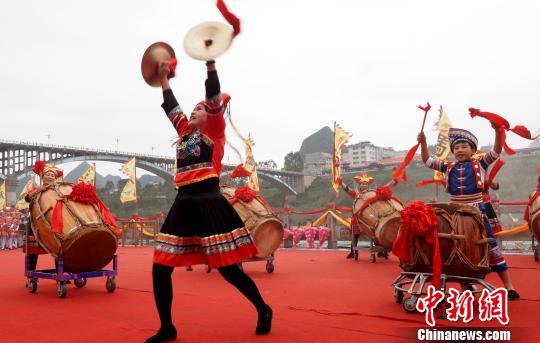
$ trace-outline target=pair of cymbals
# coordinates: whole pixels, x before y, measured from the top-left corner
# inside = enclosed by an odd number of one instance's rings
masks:
[[[184,49],[189,56],[197,60],[206,61],[213,60],[227,51],[232,43],[233,35],[233,29],[229,26],[220,22],[206,22],[193,27],[186,35],[183,43]],[[169,62],[176,59],[175,53],[172,47],[168,44],[164,42],[156,42],[149,46],[144,53],[141,64],[141,70],[144,80],[150,85],[156,87],[161,85],[158,70],[158,65],[162,62]],[[169,78],[175,76],[172,72]]]

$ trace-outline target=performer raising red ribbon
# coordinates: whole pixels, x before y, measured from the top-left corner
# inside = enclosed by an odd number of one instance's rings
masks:
[[[449,162],[430,157],[424,133],[419,132],[417,139],[421,147],[422,160],[427,167],[446,174],[447,184],[447,191],[450,195],[451,202],[471,205],[477,207],[485,217],[486,215],[486,207],[483,201],[483,192],[487,186],[484,181],[487,169],[499,156],[502,150],[502,138],[499,124],[493,122],[492,125],[495,130],[495,142],[492,150],[480,158],[474,158],[473,154],[477,151],[478,139],[470,132],[463,129],[451,128],[449,132],[450,148],[456,160]],[[496,271],[507,289],[509,299],[517,300],[520,296],[513,287],[505,260],[500,249],[495,240],[494,232],[486,216],[484,222],[488,237],[494,239],[489,243],[490,249],[490,265],[492,271]]]
[[[242,260],[255,256],[257,250],[248,230],[237,213],[220,191],[219,181],[225,142],[225,126],[224,113],[231,96],[222,93],[214,61],[208,61],[207,65],[206,98],[196,105],[189,118],[184,113],[177,101],[170,87],[168,77],[170,72],[168,63],[160,62],[159,68],[164,101],[162,106],[178,134],[179,138],[177,146],[177,167],[174,180],[178,193],[157,237],[154,255],[153,274],[154,296],[161,323],[161,327],[157,334],[149,338],[146,342],[161,342],[174,339],[178,335],[171,318],[172,295],[172,282],[171,275],[175,267],[204,264],[217,269],[224,278],[238,289],[255,307],[258,313],[256,335],[268,334],[271,330],[272,310],[264,301],[255,283],[237,264]]]

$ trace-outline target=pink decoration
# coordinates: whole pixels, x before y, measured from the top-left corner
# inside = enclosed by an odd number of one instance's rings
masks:
[[[318,236],[319,240],[318,249],[321,249],[325,241],[327,241],[330,235],[330,228],[322,226],[320,226],[318,232]]]
[[[293,235],[293,244],[294,248],[297,248],[299,243],[300,239],[304,238],[305,236],[303,228],[299,227],[293,227],[293,231],[292,229]]]

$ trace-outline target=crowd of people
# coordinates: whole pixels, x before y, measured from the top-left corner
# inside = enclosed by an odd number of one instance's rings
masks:
[[[22,248],[24,243],[24,234],[29,221],[29,214],[28,210],[24,210],[20,211],[12,207],[4,207],[0,212],[0,250],[9,250]]]

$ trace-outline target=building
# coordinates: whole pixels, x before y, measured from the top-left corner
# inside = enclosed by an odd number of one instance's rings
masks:
[[[380,147],[375,145],[369,141],[364,141],[354,144],[348,145],[344,148],[342,158],[344,168],[352,168],[365,167],[374,162],[377,162],[384,159],[395,157],[397,153],[393,148],[387,147]]]
[[[331,172],[332,164],[332,154],[327,153],[323,152],[317,152],[304,155],[304,173],[308,175],[319,175],[326,174]]]

